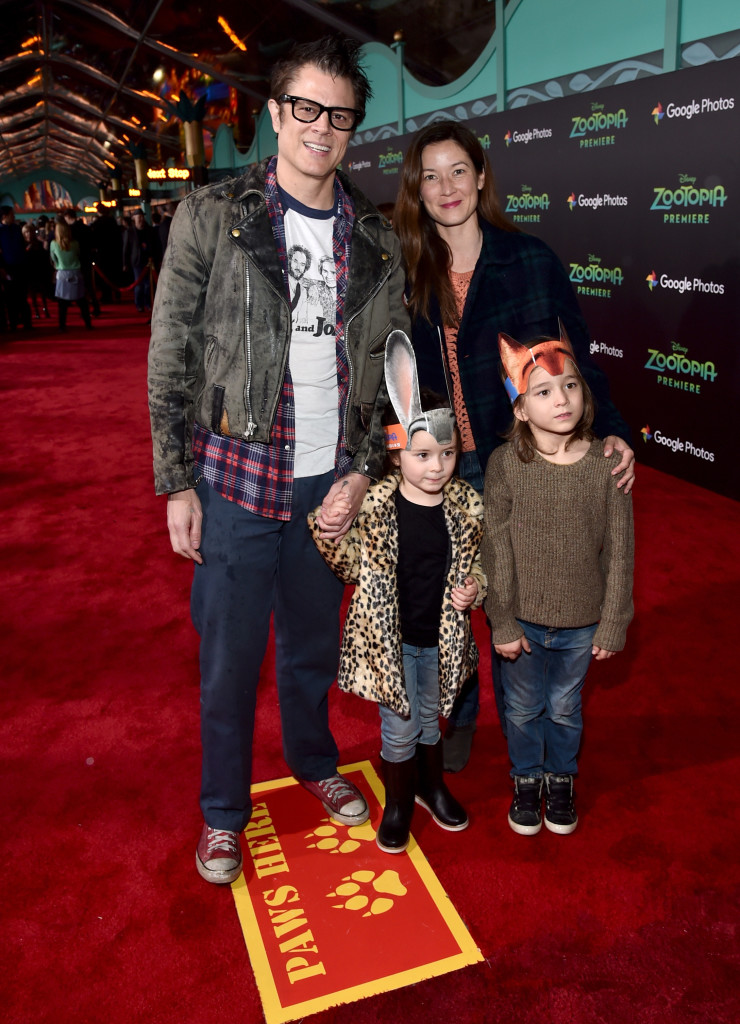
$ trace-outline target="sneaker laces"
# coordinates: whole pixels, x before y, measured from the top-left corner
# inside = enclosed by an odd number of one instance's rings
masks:
[[[340,806],[340,801],[346,797],[348,802],[357,799],[356,794],[352,788],[339,774],[328,779],[320,781],[317,785],[326,796],[328,801]]]
[[[238,849],[237,833],[226,830],[213,829],[209,828],[207,847],[207,855],[211,855],[214,851],[218,850],[237,855]]]

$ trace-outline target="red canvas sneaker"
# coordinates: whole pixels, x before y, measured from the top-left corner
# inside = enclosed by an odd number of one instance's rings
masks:
[[[334,820],[346,825],[359,825],[368,820],[369,814],[368,807],[364,798],[357,787],[341,775],[337,774],[329,778],[319,781],[298,780],[303,787],[321,801],[325,809]]]
[[[238,832],[215,829],[204,823],[196,854],[196,866],[201,877],[210,882],[224,884],[233,882],[242,871],[242,855]]]

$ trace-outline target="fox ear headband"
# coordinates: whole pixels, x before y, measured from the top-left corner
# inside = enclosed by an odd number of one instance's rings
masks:
[[[415,357],[410,341],[403,331],[393,330],[388,338],[385,350],[385,372],[386,384],[392,405],[399,417],[400,423],[385,427],[387,450],[410,450],[413,434],[420,430],[425,430],[441,445],[451,444],[454,437],[455,418],[452,410],[447,408],[422,412]]]
[[[535,367],[540,366],[553,376],[561,375],[565,370],[565,360],[569,359],[577,366],[572,347],[562,323],[560,323],[560,339],[549,339],[537,342],[530,347],[518,342],[506,334],[500,333],[498,341],[501,360],[507,375],[504,382],[506,390],[512,404],[522,395],[527,392],[530,376]]]

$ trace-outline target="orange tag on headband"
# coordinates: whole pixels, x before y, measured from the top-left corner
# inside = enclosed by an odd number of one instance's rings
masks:
[[[408,441],[406,431],[400,423],[384,426],[386,441],[386,448],[388,451],[397,450],[406,450]]]

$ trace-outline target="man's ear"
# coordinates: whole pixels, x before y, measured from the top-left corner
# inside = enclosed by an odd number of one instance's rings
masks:
[[[275,99],[271,98],[268,101],[268,109],[270,113],[273,129],[276,134],[280,131],[281,125],[281,108]]]

